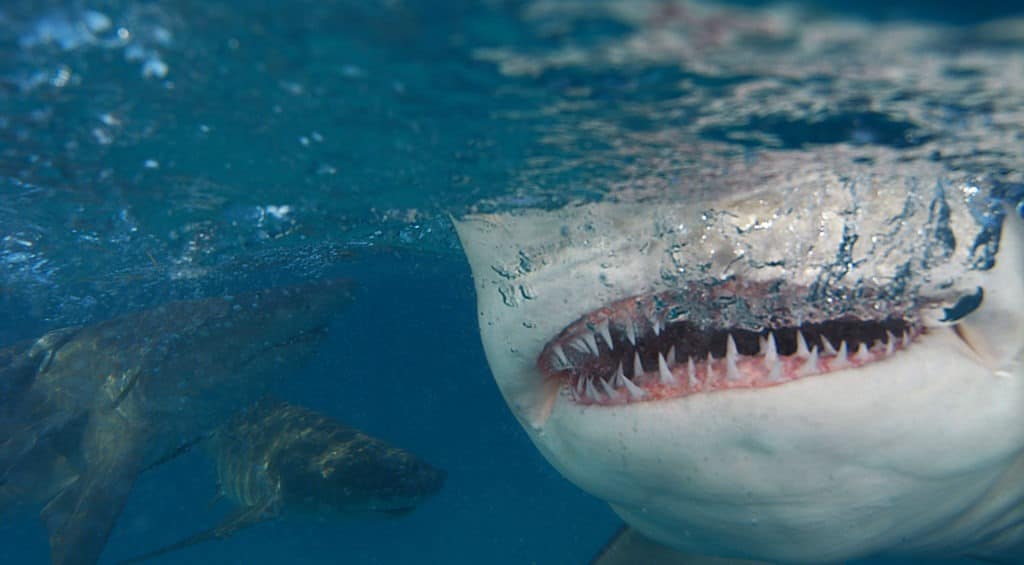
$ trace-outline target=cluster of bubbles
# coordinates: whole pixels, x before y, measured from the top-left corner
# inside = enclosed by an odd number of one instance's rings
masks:
[[[37,53],[55,50],[67,52],[95,49],[119,51],[126,61],[138,63],[141,76],[147,78],[162,79],[167,77],[170,70],[160,51],[173,45],[174,35],[168,26],[167,17],[156,7],[136,6],[114,17],[98,10],[66,8],[54,10],[23,24],[17,41],[23,53]],[[55,68],[40,68],[20,81],[22,88],[31,89],[46,84],[56,88],[65,87],[75,79],[72,68],[60,62]]]

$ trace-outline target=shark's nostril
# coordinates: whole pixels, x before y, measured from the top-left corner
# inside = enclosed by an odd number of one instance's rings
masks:
[[[944,309],[945,316],[942,321],[947,322],[954,322],[963,318],[973,312],[982,304],[984,297],[984,290],[979,286],[975,293],[963,296],[955,303],[953,307]]]
[[[703,317],[686,318],[688,295],[662,293],[655,296],[630,297],[578,319],[547,344],[538,360],[538,367],[548,379],[561,379],[573,400],[586,404],[617,404],[738,388],[755,388],[781,384],[804,377],[858,366],[883,359],[910,344],[923,330],[908,318],[893,316],[877,319],[847,316],[810,322],[794,321],[776,311],[762,317],[758,326],[735,323],[728,317],[705,312]]]

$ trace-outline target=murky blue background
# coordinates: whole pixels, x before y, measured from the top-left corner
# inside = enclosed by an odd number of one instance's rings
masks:
[[[710,183],[720,166],[765,149],[798,152],[827,146],[856,160],[896,155],[905,161],[938,161],[1002,187],[1021,186],[1024,30],[1016,6],[1006,2],[802,2],[783,8],[757,3],[470,1],[135,2],[6,0],[0,7],[0,346],[53,328],[101,319],[167,301],[328,276],[349,276],[361,283],[357,301],[333,326],[329,343],[310,365],[288,375],[281,394],[411,450],[450,473],[445,491],[408,517],[382,522],[280,520],[162,559],[167,563],[393,563],[397,562],[582,563],[592,556],[620,524],[610,510],[563,480],[542,459],[510,416],[490,377],[476,334],[472,286],[447,215],[606,198],[624,191],[692,190]],[[230,507],[222,501],[209,505],[215,489],[213,471],[199,454],[189,454],[142,477],[104,555],[121,559],[211,524]],[[45,563],[46,538],[34,511],[0,521],[0,563]]]

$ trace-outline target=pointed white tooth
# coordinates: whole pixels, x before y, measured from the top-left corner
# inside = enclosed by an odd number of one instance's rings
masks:
[[[632,321],[627,321],[625,324],[625,329],[628,341],[635,347],[636,345],[636,333],[634,325]]]
[[[586,381],[586,385],[585,389],[586,391],[586,395],[591,399],[596,401],[600,401],[602,399],[601,395],[594,387],[591,379],[587,378]]]
[[[732,335],[727,333],[727,346],[726,359],[731,358],[735,361],[738,356],[738,352],[736,344]]]
[[[600,383],[601,387],[610,399],[616,399],[620,394],[603,378],[599,378],[598,381]]]
[[[610,330],[609,321],[605,318],[598,326],[598,331],[608,346],[610,350],[614,350],[614,346],[611,335]]]
[[[828,355],[836,355],[837,351],[831,343],[825,336],[821,336],[821,340],[824,352]]]
[[[834,370],[846,368],[851,366],[848,357],[848,348],[845,340],[841,342],[840,347],[836,354],[835,358],[829,367]]]
[[[679,364],[677,359],[675,346],[671,346],[666,357],[667,362],[672,366]]]
[[[659,353],[658,358],[659,373],[660,383],[667,385],[675,385],[677,382],[674,376],[671,372],[663,355]]]
[[[557,355],[552,355],[549,361],[552,369],[557,371],[565,369],[567,367],[558,359]]]
[[[860,362],[864,363],[870,361],[873,357],[870,353],[865,343],[861,342],[855,355],[854,354],[854,359]]]
[[[590,351],[594,355],[598,355],[599,351],[595,336],[593,333],[588,331],[583,336],[584,340]]]
[[[729,358],[726,362],[727,370],[727,379],[732,382],[737,382],[741,379],[741,375],[736,364],[734,359]]]
[[[806,359],[810,356],[810,352],[806,340],[801,331],[797,331],[797,348],[796,355],[801,358]]]
[[[661,324],[660,320],[656,316],[652,316],[651,319],[652,324],[654,333],[656,336],[660,336],[661,330]]]
[[[726,357],[727,380],[731,382],[736,382],[741,379],[741,375],[736,364],[736,357]]]
[[[726,361],[727,379],[734,382],[739,380],[741,377],[740,373],[736,364],[739,356],[738,351],[733,336],[729,333],[727,336],[727,351],[725,361]]]
[[[764,353],[766,349],[767,345],[767,339],[761,336],[758,336],[758,350],[755,355],[760,355]]]
[[[779,382],[783,380],[782,375],[782,364],[777,356],[773,359],[769,359],[766,355],[765,361],[769,368],[769,379],[773,382]]]
[[[621,360],[617,367],[614,377],[614,385],[617,387],[622,387],[627,379],[624,374],[622,363]]]
[[[778,358],[777,347],[776,341],[772,332],[769,332],[764,349],[766,362],[773,364],[777,362]]]
[[[635,399],[639,399],[644,397],[647,395],[646,391],[639,387],[635,384],[628,378],[624,378],[624,386],[628,391],[631,398]]]
[[[796,373],[800,376],[806,376],[813,375],[818,373],[818,364],[819,358],[817,345],[809,351],[810,352],[806,361]]]
[[[582,353],[590,353],[589,347],[583,339],[578,337],[572,340],[569,344],[572,348]]]
[[[700,384],[697,379],[695,363],[693,357],[689,357],[687,361],[687,365],[688,385],[691,390],[697,390]]]
[[[778,382],[782,380],[782,365],[779,359],[777,348],[777,344],[773,332],[769,333],[762,343],[762,351],[764,355],[764,362],[769,371],[769,379],[773,382]]]
[[[569,367],[570,364],[566,355],[561,345],[554,345],[553,351],[562,368]]]
[[[585,389],[584,386],[584,381],[587,380],[582,377],[578,377],[576,382],[576,386],[575,389],[577,393],[581,395],[583,394]]]
[[[713,358],[709,351],[706,358],[706,373],[705,384],[709,385],[715,382],[716,378],[714,371]]]
[[[637,378],[645,372],[642,366],[639,356],[638,352],[634,352],[633,367],[633,379]]]
[[[891,332],[891,331],[886,330],[886,356],[890,355],[894,352],[895,348],[895,344],[896,338]]]
[[[912,340],[911,336],[909,332],[901,332],[901,342],[903,347],[906,348],[911,344]]]

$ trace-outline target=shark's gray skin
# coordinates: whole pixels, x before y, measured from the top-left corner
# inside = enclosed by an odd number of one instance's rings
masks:
[[[15,394],[2,406],[0,464],[7,501],[53,496],[41,513],[50,535],[51,559],[55,565],[86,565],[96,563],[139,472],[195,438],[204,435],[262,395],[275,379],[315,352],[333,315],[352,298],[348,281],[329,281],[207,299],[175,302],[89,326],[52,332],[28,347],[21,346],[22,356],[8,354],[10,388]],[[28,376],[25,366],[36,367]]]
[[[37,374],[47,370],[56,350],[77,333],[78,328],[72,327],[52,331],[38,339],[24,341],[0,350],[0,429],[3,433],[0,443],[0,485],[6,484],[13,466],[26,454],[35,447],[37,439],[48,434],[47,428],[62,428],[66,420],[58,413],[45,413],[33,414],[32,410],[41,407],[26,400]]]
[[[686,202],[596,203],[555,210],[469,216],[455,223],[474,276],[482,341],[497,385],[539,450],[565,477],[608,503],[631,526],[650,539],[687,553],[794,563],[823,563],[881,554],[948,557],[961,554],[1011,563],[1024,561],[1024,223],[1012,210],[999,225],[999,210],[988,205],[984,191],[969,182],[880,175],[858,169],[842,174],[792,167],[750,186],[748,194]]]
[[[125,562],[134,563],[209,540],[226,538],[241,528],[281,516],[308,513],[326,514],[342,517],[394,517],[406,514],[440,490],[447,474],[431,466],[413,454],[308,409],[267,398],[220,428],[204,443],[216,464],[221,493],[239,505],[240,509],[219,525],[174,544]]]

